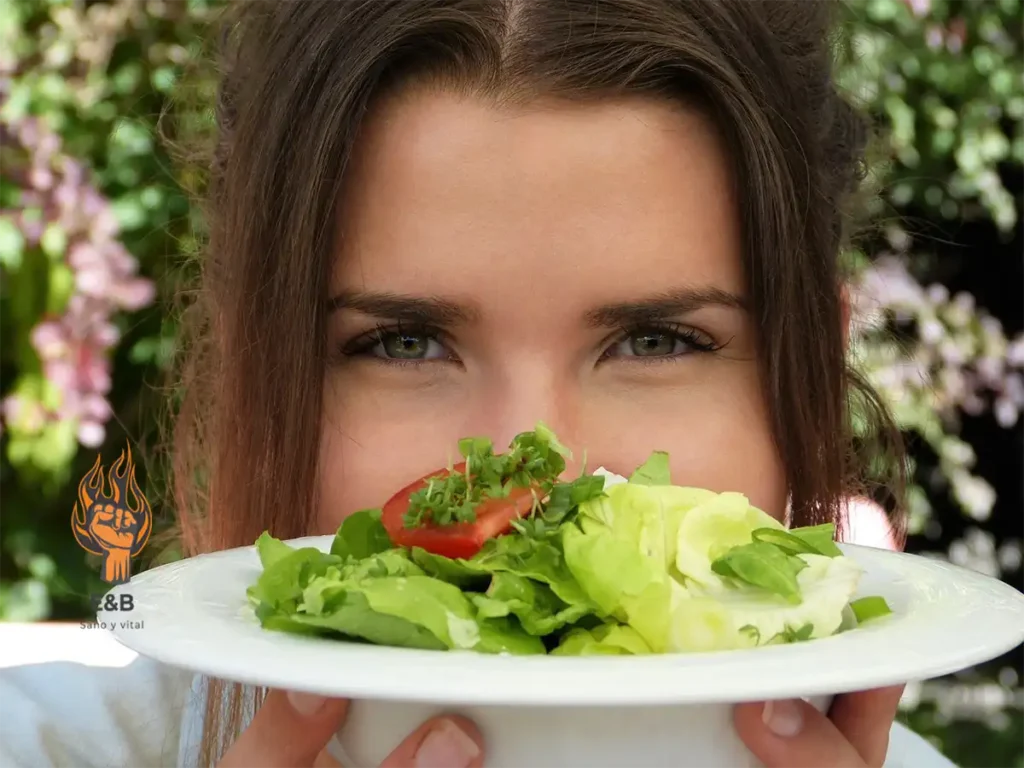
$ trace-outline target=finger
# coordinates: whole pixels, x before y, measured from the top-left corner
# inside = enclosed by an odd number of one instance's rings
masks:
[[[329,699],[309,694],[271,690],[250,725],[229,749],[219,764],[220,768],[309,768],[343,721],[348,707],[347,700]]]
[[[869,766],[880,766],[884,762],[888,749],[890,731],[905,686],[900,685],[847,694],[837,697],[829,710],[829,718],[862,757]]]
[[[807,702],[800,700],[782,700],[763,703],[744,703],[734,709],[734,721],[737,732],[750,751],[768,768],[864,768],[865,764],[860,755],[832,722]]]
[[[400,744],[381,764],[380,768],[461,768],[481,768],[483,764],[483,739],[478,729],[467,719],[455,716],[444,716],[429,720],[423,724]]]

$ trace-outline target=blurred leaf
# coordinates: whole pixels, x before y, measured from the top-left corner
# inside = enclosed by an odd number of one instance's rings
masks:
[[[114,201],[112,207],[122,231],[130,231],[138,229],[145,225],[147,218],[146,207],[141,203],[140,196],[136,193],[129,193]]]
[[[57,314],[61,313],[65,307],[73,291],[75,283],[74,273],[65,264],[61,263],[52,266],[49,276],[49,287],[46,310],[48,313]]]
[[[44,582],[36,579],[26,579],[10,585],[0,585],[0,620],[11,622],[29,622],[38,621],[47,617],[50,611],[50,603],[48,590]]]
[[[10,270],[17,270],[21,264],[25,241],[21,232],[9,216],[0,216],[0,265]]]
[[[67,246],[67,237],[65,232],[58,222],[51,222],[45,228],[40,241],[41,248],[46,255],[56,262],[64,256]]]

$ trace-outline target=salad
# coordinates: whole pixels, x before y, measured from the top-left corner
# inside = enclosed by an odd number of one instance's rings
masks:
[[[255,543],[263,571],[246,595],[264,629],[410,648],[516,654],[619,655],[730,650],[804,641],[832,635],[891,612],[883,597],[853,598],[863,570],[836,546],[832,524],[788,529],[740,495],[671,485],[667,453],[656,452],[627,479],[600,469],[569,481],[561,479],[569,453],[549,429],[542,424],[516,437],[504,454],[496,454],[489,439],[472,437],[459,442],[462,462],[432,474],[399,491],[382,508],[356,512],[341,523],[328,554],[314,547],[294,548],[264,532]]]

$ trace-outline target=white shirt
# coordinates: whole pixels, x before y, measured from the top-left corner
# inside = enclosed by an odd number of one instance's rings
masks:
[[[67,766],[77,768],[195,766],[201,731],[201,702],[197,678],[190,672],[157,663],[120,646],[103,630],[82,629],[77,625],[0,625],[0,768],[42,768],[46,766]],[[894,724],[885,768],[956,768],[921,737],[899,724]]]

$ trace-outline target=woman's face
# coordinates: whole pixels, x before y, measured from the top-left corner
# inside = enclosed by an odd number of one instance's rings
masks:
[[[461,437],[485,435],[502,450],[513,436],[544,420],[575,453],[569,472],[578,473],[582,461],[627,475],[655,449],[670,451],[674,483],[744,492],[754,504],[781,518],[787,500],[783,470],[772,442],[756,359],[756,331],[746,306],[738,211],[724,150],[713,124],[696,111],[647,100],[539,104],[513,112],[439,91],[415,90],[380,104],[364,128],[339,208],[340,239],[330,289],[335,306],[329,322],[330,361],[325,375],[318,533],[332,532],[347,513],[381,505],[401,486],[448,463]]]

